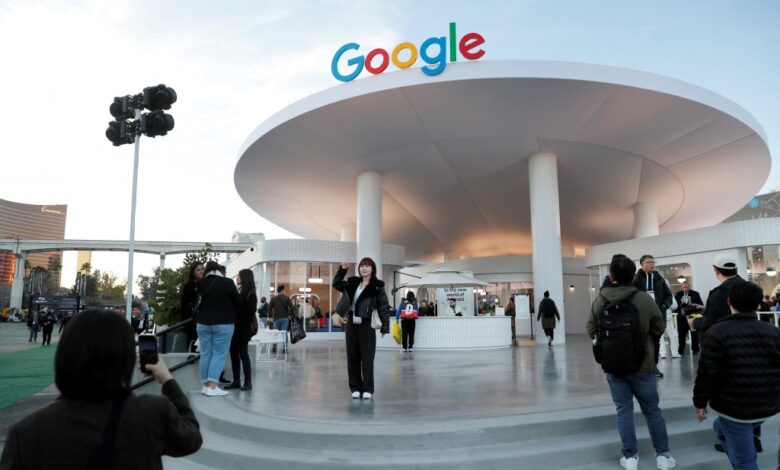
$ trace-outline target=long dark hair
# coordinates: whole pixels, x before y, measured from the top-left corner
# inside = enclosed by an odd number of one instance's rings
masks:
[[[240,295],[245,299],[249,298],[252,294],[256,296],[256,289],[253,272],[249,269],[241,269],[238,274],[241,284]]]
[[[63,397],[73,399],[93,401],[114,399],[128,394],[132,373],[136,359],[134,333],[130,325],[122,316],[111,310],[90,309],[74,316],[60,338],[55,357],[55,382]]]
[[[361,277],[359,270],[360,266],[365,265],[369,265],[372,269],[370,278],[370,282],[374,282],[378,279],[377,276],[377,267],[374,261],[369,257],[365,257],[360,260],[357,266],[358,266],[357,271],[358,277]]]
[[[199,266],[203,266],[203,263],[200,261],[196,261],[192,263],[191,263],[188,269],[188,278],[185,280],[184,285],[186,285],[195,280],[195,277],[194,272]]]

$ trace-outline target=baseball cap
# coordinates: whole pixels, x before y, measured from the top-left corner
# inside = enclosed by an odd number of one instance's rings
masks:
[[[736,260],[732,255],[723,253],[717,256],[713,265],[713,266],[721,269],[732,270],[737,270],[737,264]]]

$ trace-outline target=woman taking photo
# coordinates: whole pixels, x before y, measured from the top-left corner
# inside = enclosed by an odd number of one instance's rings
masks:
[[[204,272],[204,263],[197,261],[189,265],[188,277],[182,286],[181,291],[181,301],[180,305],[182,321],[193,318],[194,314],[193,310],[198,296],[197,287],[197,281],[203,278]],[[196,328],[197,320],[193,320],[190,324],[183,328],[183,330],[187,338],[187,343],[188,351],[192,351],[194,343],[198,338]]]
[[[233,381],[225,389],[239,389],[247,391],[252,389],[251,370],[251,365],[248,353],[248,343],[252,335],[250,325],[253,319],[257,305],[256,288],[253,273],[250,269],[244,269],[239,272],[237,283],[241,300],[241,307],[238,311],[236,323],[230,347],[230,352]],[[244,379],[243,387],[241,383],[241,365],[243,365]]]
[[[92,468],[133,469],[163,469],[161,455],[177,457],[192,454],[200,448],[202,441],[198,423],[186,397],[160,357],[156,364],[146,364],[147,374],[153,376],[162,386],[162,397],[146,394],[135,396],[129,390],[133,369],[136,365],[135,338],[129,323],[115,311],[91,309],[74,316],[60,338],[54,361],[55,382],[61,394],[53,403],[29,415],[14,425],[8,433],[0,464],[2,469],[88,469]]]
[[[377,310],[381,323],[380,331],[383,336],[389,332],[389,320],[390,310],[383,282],[376,277],[376,263],[370,258],[363,258],[358,265],[358,276],[352,276],[344,280],[348,267],[348,263],[342,263],[332,283],[333,287],[343,294],[336,308],[337,312],[346,318],[346,339],[349,386],[353,399],[372,399],[374,392],[373,365],[376,347],[376,333],[371,324],[372,310]]]
[[[197,332],[199,337],[201,356],[199,361],[201,382],[203,386],[201,393],[210,397],[227,395],[228,393],[217,386],[227,355],[235,327],[238,312],[242,309],[241,299],[234,283],[224,275],[224,268],[215,261],[209,261],[205,266],[206,273],[203,279],[197,281],[197,288],[202,300],[200,309],[197,316]]]

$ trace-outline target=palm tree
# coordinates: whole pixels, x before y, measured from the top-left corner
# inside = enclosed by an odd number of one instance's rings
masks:
[[[90,263],[88,262],[84,262],[86,263],[83,263],[80,269],[80,271],[87,275],[90,275],[92,267]]]

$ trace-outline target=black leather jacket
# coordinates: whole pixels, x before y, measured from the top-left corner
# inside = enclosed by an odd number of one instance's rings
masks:
[[[778,328],[758,320],[756,314],[751,312],[729,315],[710,327],[703,339],[692,401],[697,408],[706,408],[708,403],[716,411],[736,419],[753,420],[771,417],[780,411],[780,332]]]
[[[385,283],[381,280],[374,278],[360,294],[356,302],[354,314],[364,319],[370,320],[373,310],[376,308],[382,324],[380,331],[383,335],[389,333],[389,323],[390,309],[388,300],[385,289]],[[361,282],[360,278],[356,276],[351,276],[345,280],[344,278],[347,272],[347,268],[339,268],[333,280],[332,285],[335,289],[345,294],[346,302],[343,297],[336,307],[336,312],[343,316],[351,309],[352,300],[357,289]]]

